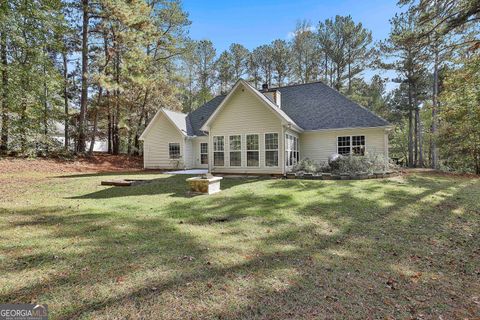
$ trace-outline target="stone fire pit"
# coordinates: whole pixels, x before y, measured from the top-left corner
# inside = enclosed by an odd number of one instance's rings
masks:
[[[190,192],[196,194],[212,194],[220,192],[220,182],[224,177],[216,177],[210,174],[208,174],[198,177],[194,177],[186,179],[189,187]]]

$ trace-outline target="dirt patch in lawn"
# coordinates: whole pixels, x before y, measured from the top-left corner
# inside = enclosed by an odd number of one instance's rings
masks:
[[[9,158],[0,158],[0,173],[19,173],[30,172],[53,173],[98,172],[133,171],[142,170],[142,158],[122,155],[95,154],[90,157],[77,157],[70,160],[42,158],[31,159]]]

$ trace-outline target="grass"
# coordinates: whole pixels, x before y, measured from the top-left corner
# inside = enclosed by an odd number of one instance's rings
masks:
[[[480,315],[480,179],[428,174],[418,174],[382,180],[346,181],[311,181],[225,178],[222,183],[222,193],[212,196],[187,197],[185,191],[185,177],[142,173],[123,174],[83,174],[59,176],[37,172],[0,174],[0,302],[48,303],[52,319],[129,318],[163,319],[196,318],[213,319],[262,318],[271,319],[316,318],[340,319],[347,318],[474,318]],[[131,187],[107,187],[98,185],[101,179],[126,177],[153,180],[147,184]]]

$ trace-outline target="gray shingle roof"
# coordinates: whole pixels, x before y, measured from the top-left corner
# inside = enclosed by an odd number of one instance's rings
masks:
[[[299,126],[305,130],[338,129],[343,128],[374,127],[387,126],[389,123],[372,112],[352,101],[334,89],[320,82],[295,85],[269,89],[272,90],[277,90],[281,92],[281,110]],[[214,98],[186,116],[186,127],[188,135],[194,135],[198,136],[205,135],[199,130],[224,99],[226,95],[222,95]]]
[[[387,121],[379,117],[369,110],[352,101],[345,96],[334,89],[320,82],[274,88],[281,92],[281,109],[293,119],[299,126],[305,130],[311,130],[366,127],[376,127],[390,125]]]
[[[207,120],[220,104],[226,96],[225,95],[217,96],[203,105],[192,112],[188,114],[187,119],[189,123],[189,128],[188,135],[192,135],[201,136],[205,134],[199,130]]]

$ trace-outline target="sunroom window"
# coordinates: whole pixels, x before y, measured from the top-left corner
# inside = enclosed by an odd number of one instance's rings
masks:
[[[241,135],[234,135],[229,137],[230,154],[230,166],[241,166]]]
[[[213,139],[214,162],[214,166],[223,166],[225,165],[224,160],[224,136],[214,136]]]
[[[247,162],[247,166],[256,167],[260,166],[259,165],[259,138],[257,134],[248,134],[250,135],[246,135]]]
[[[278,166],[278,134],[276,133],[266,133],[265,136],[265,165],[269,167],[274,167]]]

